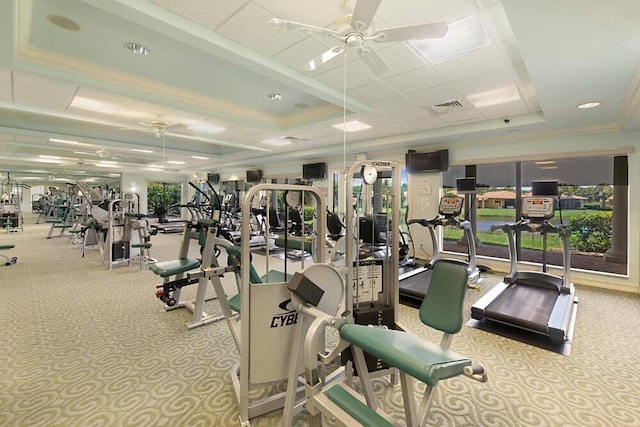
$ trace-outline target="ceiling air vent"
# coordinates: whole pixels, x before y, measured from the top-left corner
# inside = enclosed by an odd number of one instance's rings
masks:
[[[459,102],[461,101],[457,100],[453,100],[433,105],[427,108],[437,114],[441,114],[464,109],[464,106]]]

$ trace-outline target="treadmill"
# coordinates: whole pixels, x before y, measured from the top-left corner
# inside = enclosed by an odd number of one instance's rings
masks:
[[[464,199],[460,197],[449,197],[445,196],[440,199],[438,211],[438,216],[432,219],[412,219],[407,221],[407,225],[420,224],[428,229],[433,245],[433,258],[428,265],[403,272],[399,276],[399,294],[401,302],[411,306],[419,306],[422,302],[427,291],[433,266],[441,259],[438,242],[435,230],[437,226],[454,226],[463,229],[468,245],[468,262],[455,259],[447,259],[448,262],[458,263],[468,268],[469,276],[469,287],[479,289],[476,285],[480,280],[480,271],[476,264],[476,248],[471,223],[466,220],[461,221],[457,218],[461,213]]]
[[[555,197],[547,196],[523,197],[522,219],[516,224],[493,225],[491,230],[500,229],[507,234],[510,258],[510,271],[504,279],[471,307],[471,315],[473,319],[497,322],[527,331],[547,336],[554,343],[560,344],[570,339],[570,328],[578,300],[575,294],[574,286],[570,281],[570,229],[564,225],[554,225],[548,222],[555,215]],[[546,273],[546,255],[543,259],[543,271],[518,271],[515,235],[521,231],[541,233],[543,237],[543,254],[546,253],[546,233],[556,233],[561,237],[563,249],[563,277]]]

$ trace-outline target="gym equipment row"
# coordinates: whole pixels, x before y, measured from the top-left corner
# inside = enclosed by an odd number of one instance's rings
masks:
[[[252,265],[249,241],[251,199],[260,191],[296,192],[302,206],[313,199],[318,212],[326,212],[325,200],[316,188],[297,185],[260,184],[249,190],[242,204],[241,248],[226,244],[227,264],[223,271],[233,270],[240,278],[240,293],[230,298],[226,296],[219,280],[213,282],[223,313],[240,354],[240,362],[230,373],[238,401],[241,425],[249,426],[252,418],[282,408],[282,425],[289,426],[295,414],[306,409],[312,425],[321,425],[323,415],[337,425],[396,425],[389,417],[381,414],[375,401],[370,380],[372,375],[394,378],[399,371],[407,421],[413,427],[426,418],[438,381],[464,374],[479,381],[486,381],[484,370],[469,359],[448,350],[452,335],[462,327],[462,305],[468,282],[467,267],[443,261],[436,265],[421,313],[424,324],[445,331],[441,344],[433,344],[406,332],[397,319],[399,254],[400,170],[395,162],[358,162],[345,174],[347,206],[355,206],[346,215],[346,233],[342,255],[327,263],[328,253],[321,241],[326,234],[326,215],[315,215],[312,229],[316,236],[314,240],[316,257],[305,266],[305,258],[300,259],[300,271],[290,275],[285,257],[284,272],[271,270],[267,248],[265,274],[260,275]],[[354,178],[363,180],[365,185],[373,185],[378,172],[390,175],[393,183],[392,206],[385,211],[387,224],[384,257],[375,258],[360,248],[357,203],[352,204]],[[420,407],[416,408],[411,377],[427,383],[427,395]],[[330,345],[325,341],[325,327],[334,328],[340,337],[338,344]],[[213,276],[221,274],[215,268],[209,273],[201,266],[203,276]],[[286,385],[285,392],[279,392],[278,383]],[[256,398],[255,389],[262,389],[261,398]],[[354,385],[356,380],[360,383],[360,393]]]

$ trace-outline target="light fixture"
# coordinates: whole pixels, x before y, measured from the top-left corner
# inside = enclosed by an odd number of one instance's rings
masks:
[[[591,101],[593,102],[588,102],[577,105],[577,108],[580,109],[588,109],[596,107],[602,104],[598,101]]]
[[[548,165],[557,163],[553,160],[548,160],[544,161],[535,161],[534,163],[537,165]]]
[[[165,162],[168,164],[182,165],[186,163],[184,161],[180,161],[170,160]]]
[[[109,173],[108,176],[113,177],[118,177],[121,175],[118,173]]]
[[[520,96],[518,90],[515,85],[509,85],[504,87],[469,95],[466,98],[477,108],[499,105],[519,100]]]
[[[93,111],[108,114],[115,114],[120,108],[120,106],[112,104],[97,100],[92,99],[79,96],[75,96],[70,105],[71,107]]]
[[[208,123],[198,123],[187,126],[188,129],[199,132],[211,134],[215,134],[220,133],[226,130],[224,127],[219,126]]]
[[[544,170],[549,170],[558,169],[558,166],[542,166],[538,168]]]
[[[78,141],[66,140],[62,139],[50,138],[49,139],[50,142],[54,142],[71,145],[78,145],[79,143]]]
[[[48,155],[39,155],[40,158],[47,159],[61,159],[61,157],[60,156]]]
[[[265,140],[261,141],[262,144],[273,146],[285,146],[291,144],[291,140],[280,138],[272,138]]]
[[[332,127],[345,132],[356,132],[366,130],[371,128],[372,126],[356,120],[346,122],[334,125]]]
[[[282,95],[279,93],[270,93],[266,96],[271,100],[276,101],[278,101],[282,99]]]
[[[190,158],[200,160],[207,160],[211,159],[209,157],[199,156],[190,156]]]
[[[151,150],[141,149],[137,149],[133,148],[129,150],[142,153],[153,153],[153,151]]]
[[[433,64],[445,61],[452,58],[482,47],[488,46],[491,42],[480,22],[477,16],[472,14],[452,22],[448,24],[448,30],[445,36],[437,39],[411,40],[408,42],[415,50],[419,55],[426,59],[429,63]]]
[[[138,55],[146,55],[150,54],[150,50],[148,48],[141,44],[133,42],[129,42],[124,44],[124,47],[132,53]]]

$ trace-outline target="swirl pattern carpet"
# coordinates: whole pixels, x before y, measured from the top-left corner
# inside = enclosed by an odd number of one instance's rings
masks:
[[[26,223],[24,231],[0,235],[0,243],[15,243],[10,255],[19,257],[16,265],[0,268],[0,287],[2,294],[0,349],[0,426],[238,426],[238,409],[228,373],[240,357],[224,321],[189,330],[185,328],[191,314],[184,310],[164,311],[162,303],[153,295],[159,279],[147,270],[139,271],[137,263],[109,271],[103,267],[98,250],[88,251],[83,259],[78,247],[67,238],[45,240],[48,224]],[[485,385],[462,377],[441,382],[429,420],[430,424],[448,426],[640,426],[640,296],[591,288],[576,284],[580,302],[570,358],[466,326],[453,340],[452,349],[484,365],[490,378]],[[402,420],[401,391],[378,378],[373,385],[385,410]],[[152,255],[161,260],[176,258],[181,235],[154,235]],[[402,322],[411,331],[434,341],[440,337],[422,327],[415,309],[402,306],[399,314]],[[253,426],[277,426],[281,418],[278,411],[253,420]],[[488,275],[483,282],[483,293],[501,279],[498,275]],[[482,293],[469,292],[464,313],[468,320],[470,306]],[[307,426],[305,414],[297,415],[294,425]],[[236,284],[225,279],[225,288],[232,294]],[[217,305],[213,300],[206,308],[215,313]]]

